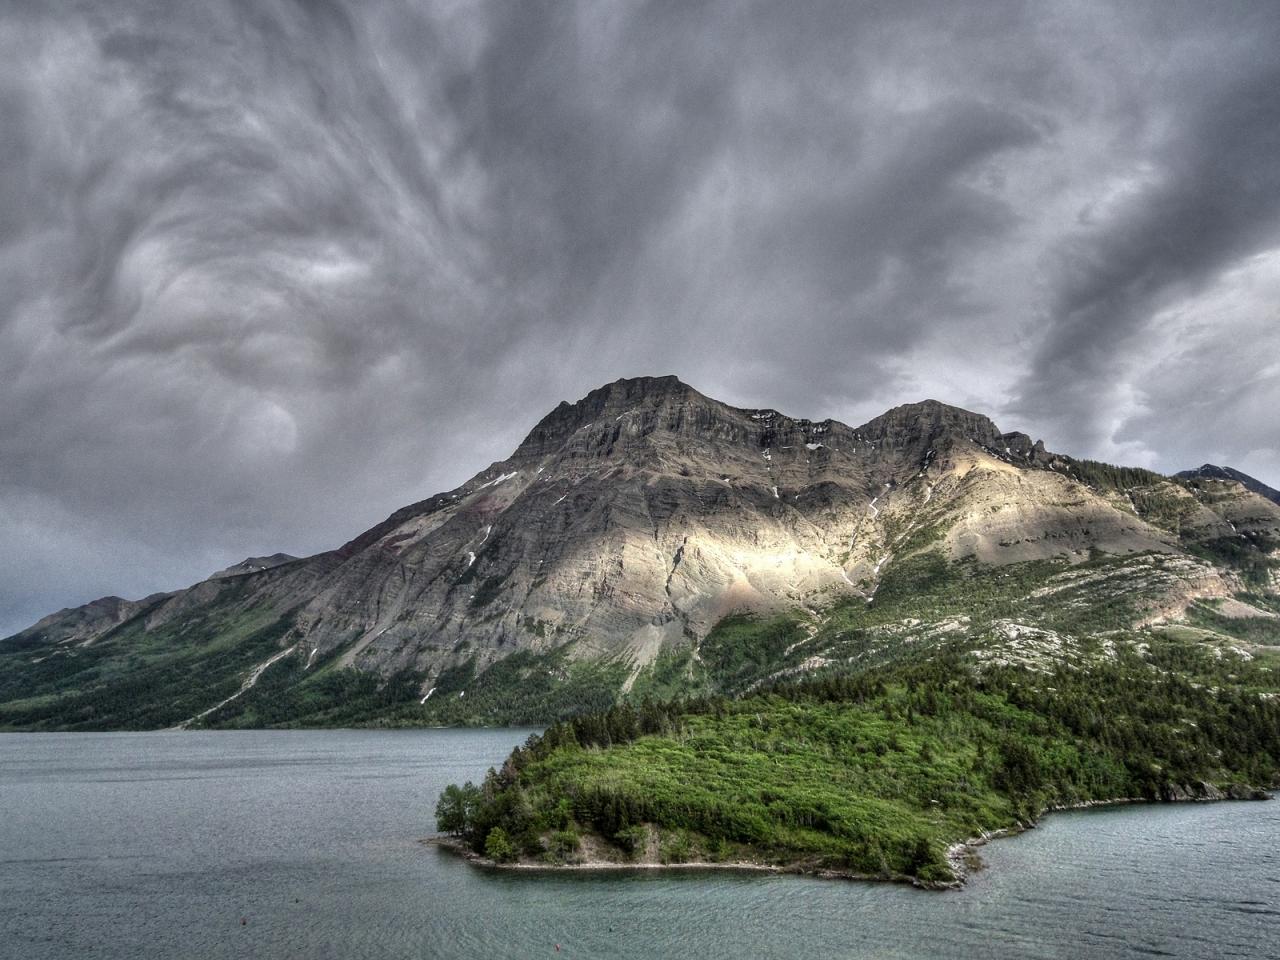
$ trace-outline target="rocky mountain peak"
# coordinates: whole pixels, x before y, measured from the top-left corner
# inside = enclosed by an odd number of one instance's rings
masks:
[[[932,399],[922,401],[901,405],[892,409],[858,429],[858,434],[876,441],[884,451],[942,450],[960,444],[971,443],[999,458],[1023,465],[1045,467],[1056,458],[1046,450],[1043,442],[1018,431],[1003,433],[990,417]]]
[[[517,455],[539,457],[557,451],[579,430],[594,423],[610,420],[615,422],[624,415],[634,412],[654,412],[684,403],[693,398],[706,402],[711,402],[674,376],[623,378],[590,391],[586,396],[574,403],[563,401],[533,428],[517,450]]]
[[[991,419],[985,416],[934,400],[929,400],[897,406],[859,428],[859,433],[880,442],[888,449],[936,444],[948,440],[969,440],[985,447],[998,447],[1002,434]]]
[[[1173,476],[1182,479],[1197,479],[1231,481],[1239,482],[1248,490],[1264,497],[1280,505],[1280,492],[1251,476],[1233,468],[1207,463],[1195,469],[1179,472]]]
[[[563,402],[534,427],[506,466],[557,456],[575,461],[607,459],[649,463],[657,450],[669,465],[674,457],[710,455],[714,458],[735,455],[757,456],[766,451],[812,451],[822,446],[872,445],[895,462],[900,457],[913,464],[931,459],[930,451],[940,452],[964,444],[973,444],[1000,458],[1021,464],[1043,466],[1054,456],[1023,433],[1003,433],[989,417],[932,399],[900,405],[855,430],[832,420],[817,422],[792,418],[772,408],[738,409],[707,397],[673,376],[621,379],[593,390],[576,403]]]

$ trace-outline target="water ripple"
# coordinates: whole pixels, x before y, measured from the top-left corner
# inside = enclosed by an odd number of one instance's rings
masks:
[[[607,875],[486,873],[413,840],[430,831],[433,800],[446,782],[480,777],[530,731],[336,731],[133,735],[0,735],[0,945],[23,957],[306,957],[350,960],[449,957],[761,958],[1067,958],[1274,957],[1280,909],[1280,803],[1134,807],[1053,815],[1038,830],[982,848],[989,865],[961,893],[928,894],[908,888],[757,874],[696,873]]]

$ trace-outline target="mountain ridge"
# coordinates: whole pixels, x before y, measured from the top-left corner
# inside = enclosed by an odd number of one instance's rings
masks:
[[[1273,488],[1251,476],[1233,468],[1207,463],[1197,468],[1176,473],[1173,477],[1185,479],[1209,479],[1234,481],[1243,485],[1246,489],[1265,497],[1275,503],[1280,504],[1280,491]]]
[[[189,714],[156,708],[156,723],[180,722],[226,699],[210,723],[232,719],[257,697],[246,695],[282,651],[290,653],[267,673],[309,690],[335,680],[421,702],[425,721],[440,713],[432,692],[466,686],[534,660],[568,689],[588,674],[594,696],[625,695],[674,656],[695,665],[703,643],[727,616],[769,617],[853,602],[873,604],[885,576],[923,551],[984,568],[1033,563],[1078,564],[1094,556],[1176,558],[1152,579],[1149,620],[1181,616],[1196,602],[1238,600],[1249,576],[1274,589],[1280,508],[1232,481],[1177,479],[1055,455],[1022,432],[1002,432],[989,417],[932,400],[900,405],[858,427],[790,417],[770,408],[732,408],[669,376],[619,379],[541,417],[507,460],[496,461],[461,485],[405,507],[334,550],[303,558],[251,558],[181,592],[60,612],[1,642],[0,651],[36,651],[21,668],[31,688],[55,699],[75,688],[85,704],[132,679],[117,661],[140,649],[147,664],[193,655],[218,677],[203,694],[187,696],[178,677],[166,681]],[[0,724],[23,713],[24,690],[19,679],[0,689]],[[119,723],[85,707],[86,723]],[[40,715],[57,723],[57,709]]]

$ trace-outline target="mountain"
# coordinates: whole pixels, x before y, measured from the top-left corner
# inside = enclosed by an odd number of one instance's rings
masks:
[[[860,427],[720,404],[671,376],[620,380],[549,412],[506,460],[491,465],[462,486],[406,507],[340,548],[308,558],[251,558],[185,590],[132,602],[111,598],[53,615],[0,643],[0,726],[31,728],[142,728],[158,726],[546,721],[628,697],[744,688],[780,675],[813,670],[958,632],[984,637],[993,650],[1054,622],[1055,634],[1192,622],[1210,639],[1271,640],[1280,580],[1280,507],[1233,480],[1167,477],[1053,454],[1024,434],[1003,432],[987,417],[930,400],[895,408]],[[854,651],[832,627],[851,611],[874,611],[958,574],[964,578],[928,610],[914,610],[887,640]],[[806,642],[734,644],[742,623],[776,622],[778,641],[799,624]],[[965,605],[995,591],[1003,607],[978,616]]]
[[[1189,480],[1205,479],[1239,483],[1246,489],[1270,500],[1274,503],[1280,504],[1280,492],[1270,487],[1258,480],[1242,472],[1229,467],[1224,467],[1206,463],[1198,468],[1177,473],[1174,477]]]
[[[245,574],[259,572],[292,562],[300,558],[282,553],[278,553],[265,557],[249,557],[212,575],[210,579],[234,577]]]

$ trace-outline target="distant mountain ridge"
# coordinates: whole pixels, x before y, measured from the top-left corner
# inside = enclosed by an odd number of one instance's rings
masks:
[[[240,576],[246,574],[259,572],[298,560],[299,558],[283,553],[277,553],[272,555],[263,557],[250,557],[213,574],[210,579]]]
[[[828,610],[851,603],[873,606],[886,581],[898,590],[903,574],[924,555],[977,571],[1035,570],[1041,579],[1100,558],[1115,558],[1108,574],[1144,600],[1129,618],[1134,624],[1181,618],[1197,604],[1231,601],[1249,618],[1268,616],[1241,595],[1278,589],[1280,507],[1233,480],[1167,477],[1056,455],[1022,432],[1002,432],[988,417],[931,400],[899,406],[859,427],[789,417],[773,409],[736,408],[707,397],[673,377],[644,377],[610,383],[543,416],[513,453],[458,487],[406,507],[341,547],[309,558],[253,557],[185,590],[132,602],[111,598],[53,615],[0,643],[0,726],[96,728],[212,724],[435,722],[542,720],[648,690],[660,695],[829,664],[830,656],[814,653],[807,668],[783,650],[753,653],[753,667],[709,668],[706,645],[719,626],[741,617],[804,616],[819,624]]]
[[[1235,469],[1207,463],[1195,469],[1179,472],[1173,476],[1182,479],[1202,479],[1221,480],[1238,482],[1247,489],[1264,497],[1280,505],[1280,492],[1249,475]]]

